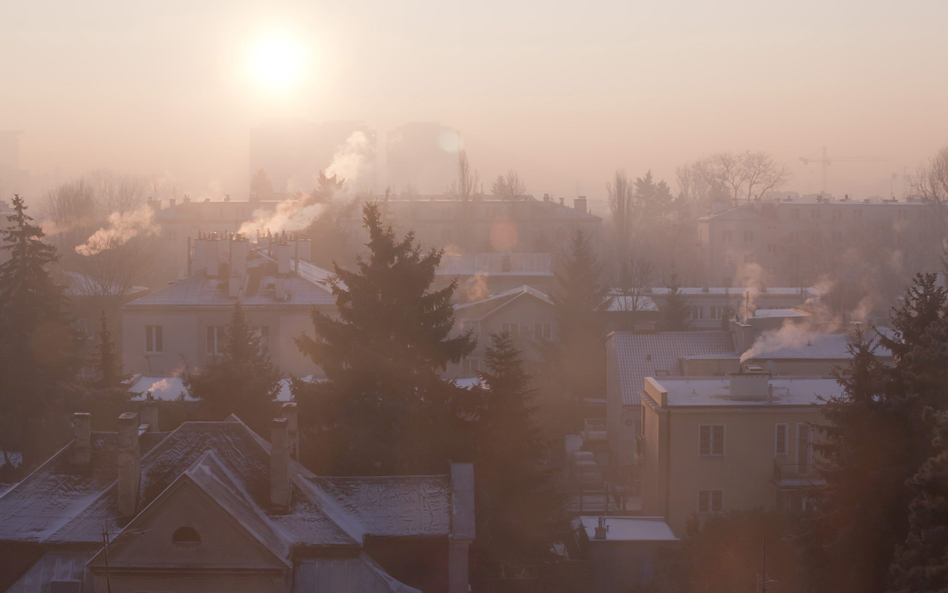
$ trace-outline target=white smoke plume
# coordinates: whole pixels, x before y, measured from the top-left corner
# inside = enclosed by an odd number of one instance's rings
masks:
[[[100,228],[83,244],[76,247],[75,251],[79,254],[85,256],[93,256],[107,249],[113,248],[124,244],[136,236],[153,235],[159,232],[158,226],[152,224],[153,211],[149,206],[144,205],[137,209],[125,213],[115,212],[109,215],[107,226]]]
[[[262,234],[269,230],[272,233],[302,231],[309,227],[324,211],[326,204],[314,202],[314,197],[303,192],[297,192],[295,196],[279,202],[274,209],[260,208],[254,212],[253,220],[243,223],[238,232],[247,236],[252,236],[258,232]],[[332,163],[325,169],[325,175],[330,178],[334,176],[346,182],[340,191],[335,192],[333,197],[346,196],[353,181],[361,176],[366,166],[367,159],[371,156],[373,149],[365,134],[358,131],[351,134],[345,143],[339,147],[334,155]]]

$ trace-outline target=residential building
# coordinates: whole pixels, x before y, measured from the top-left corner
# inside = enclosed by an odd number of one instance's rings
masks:
[[[824,399],[841,395],[842,387],[832,378],[772,378],[769,372],[755,367],[728,374],[728,378],[645,378],[641,395],[642,430],[636,453],[640,469],[643,514],[663,517],[676,535],[684,535],[688,520],[695,515],[700,519],[713,514],[759,508],[778,508],[801,511],[806,509],[813,492],[824,483],[817,469],[818,458],[813,445],[819,434],[818,426],[824,422],[820,406]]]
[[[393,593],[429,592],[462,593],[468,591],[468,548],[474,538],[473,467],[469,464],[451,464],[449,474],[389,477],[320,477],[299,465],[296,404],[285,404],[280,418],[274,419],[267,439],[254,433],[234,415],[222,422],[186,422],[171,432],[159,432],[157,402],[145,402],[139,414],[128,412],[118,418],[118,432],[92,432],[90,414],[73,415],[74,440],[0,498],[0,588],[11,593],[178,591]]]
[[[587,212],[585,196],[576,198],[572,207],[567,206],[562,198],[558,203],[547,195],[541,200],[526,196],[519,200],[504,200],[486,196],[464,201],[448,196],[421,196],[411,199],[388,199],[381,202],[384,221],[401,234],[413,230],[416,240],[426,247],[446,248],[449,253],[465,252],[474,253],[546,253],[554,251],[577,229],[583,229],[587,236],[594,237],[598,235],[602,219]],[[365,243],[367,232],[362,225],[361,211],[355,211],[344,221],[356,244]]]
[[[455,299],[461,303],[478,300],[494,294],[517,288],[525,285],[549,295],[553,287],[552,254],[548,253],[445,253],[437,270],[434,285],[436,289],[443,288],[456,278],[458,282],[458,289],[455,294]]]
[[[636,482],[634,453],[636,438],[641,429],[641,394],[643,381],[649,376],[661,378],[683,375],[686,371],[684,361],[690,357],[711,356],[727,357],[723,361],[693,369],[704,374],[723,374],[737,367],[739,354],[730,333],[725,331],[645,332],[613,332],[606,338],[607,392],[606,412],[607,436],[609,443],[612,477],[615,482],[628,484]]]
[[[521,351],[526,369],[531,372],[537,372],[542,358],[536,344],[544,340],[554,341],[559,339],[559,329],[555,321],[553,301],[546,295],[526,285],[455,306],[455,333],[462,333],[471,330],[478,341],[476,349],[457,364],[450,364],[447,373],[449,377],[477,377],[477,372],[484,369],[484,357],[486,348],[490,346],[490,334],[505,332],[510,334]]]
[[[726,286],[744,286],[752,282],[770,286],[803,286],[813,283],[852,247],[857,249],[871,241],[901,252],[906,266],[919,271],[940,271],[944,231],[933,211],[934,205],[912,198],[905,201],[891,200],[876,202],[816,197],[816,199],[756,201],[704,217],[698,223],[702,262],[706,282]]]
[[[593,567],[594,577],[592,592],[601,593],[614,593],[620,591],[630,591],[645,588],[656,579],[661,578],[658,573],[671,565],[678,549],[679,540],[661,517],[623,516],[590,516],[586,515],[573,520],[573,524],[580,533],[583,556]]]
[[[222,240],[214,234],[195,239],[191,267],[193,273],[186,278],[126,304],[122,309],[123,364],[125,372],[154,376],[175,376],[189,369],[198,368],[222,353],[225,331],[238,298],[252,327],[256,328],[273,361],[283,373],[295,376],[321,375],[321,370],[297,348],[294,339],[305,332],[312,333],[311,314],[313,308],[328,314],[335,314],[335,302],[329,283],[330,273],[309,263],[310,242],[306,240],[265,242],[254,247],[238,234]]]
[[[795,375],[800,376],[832,376],[836,370],[845,371],[854,358],[848,347],[852,337],[850,333],[822,333],[810,331],[778,331],[760,333],[750,348],[743,352],[740,361],[769,370],[775,376]],[[893,354],[885,346],[878,345],[875,351],[876,359],[885,364],[894,364]],[[879,330],[866,330],[865,338],[874,338],[876,331],[889,332],[881,327]]]

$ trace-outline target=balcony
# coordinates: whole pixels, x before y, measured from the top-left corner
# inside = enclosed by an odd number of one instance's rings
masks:
[[[779,489],[809,488],[825,486],[825,480],[821,477],[817,468],[812,463],[806,464],[795,464],[781,463],[777,460],[773,461],[773,472],[772,483]]]
[[[584,424],[583,439],[586,441],[607,441],[607,427],[605,418],[586,418]]]

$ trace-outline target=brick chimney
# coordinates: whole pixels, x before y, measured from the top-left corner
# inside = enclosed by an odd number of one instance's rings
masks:
[[[206,239],[206,274],[208,278],[215,278],[219,275],[220,255],[220,240],[215,237]]]
[[[284,275],[290,272],[291,263],[293,252],[293,247],[291,243],[283,242],[278,244],[277,249],[278,273]]]
[[[598,526],[594,530],[594,539],[599,540],[603,540],[607,539],[607,534],[609,530],[606,520],[604,516],[600,516],[598,519]]]
[[[246,271],[248,255],[250,246],[249,242],[240,235],[233,235],[229,242],[229,265],[231,274],[235,274],[242,279]]]
[[[586,196],[580,196],[574,199],[574,209],[583,213],[587,213],[587,200]]]
[[[191,266],[191,273],[195,273],[207,267],[207,239],[199,233],[197,238],[193,242],[193,252]]]
[[[299,461],[299,449],[298,418],[296,403],[292,402],[282,404],[282,418],[287,419],[288,445],[290,457]]]
[[[128,518],[134,516],[137,512],[141,476],[140,469],[140,452],[138,436],[139,421],[138,414],[127,412],[120,415],[119,420],[119,444],[117,461],[118,471],[118,506],[121,517]]]
[[[271,425],[270,479],[270,497],[272,506],[285,510],[289,507],[289,491],[290,487],[289,474],[288,420],[284,418],[274,418]]]
[[[149,394],[146,400],[140,405],[140,420],[142,425],[147,425],[147,432],[151,433],[159,431],[158,424],[158,402]]]
[[[71,451],[71,461],[75,464],[88,464],[91,460],[91,417],[89,413],[74,413],[72,421],[74,440]]]

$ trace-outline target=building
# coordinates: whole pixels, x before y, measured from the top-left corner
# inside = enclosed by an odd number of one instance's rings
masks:
[[[427,122],[413,122],[401,126],[387,133],[386,144],[386,186],[391,187],[399,194],[409,193],[422,194],[441,194],[447,191],[450,185],[457,179],[458,155],[461,145],[461,140],[459,132],[437,123]]]
[[[853,354],[849,351],[850,333],[823,333],[800,330],[778,330],[759,334],[749,349],[742,353],[741,362],[764,368],[776,376],[794,375],[799,376],[830,376],[838,369],[846,369],[853,360]],[[874,353],[879,361],[885,364],[894,364],[893,354],[885,347],[878,345]],[[867,330],[865,338],[873,338],[876,330]],[[880,327],[879,331],[888,331]]]
[[[920,271],[941,269],[940,261],[944,232],[931,204],[910,198],[906,201],[891,200],[878,202],[817,198],[812,200],[756,201],[704,217],[698,223],[702,265],[706,273],[705,282],[725,286],[743,286],[756,282],[768,286],[805,286],[814,282],[833,265],[834,261],[851,247],[858,249],[861,244],[885,242],[891,249],[902,252],[906,266]]]
[[[448,375],[454,377],[474,377],[479,370],[484,370],[484,350],[490,346],[490,334],[508,332],[521,352],[528,372],[537,372],[542,358],[536,344],[542,340],[559,340],[559,329],[555,321],[553,301],[545,294],[526,285],[455,306],[455,334],[471,330],[478,341],[476,349],[457,364],[449,364]]]
[[[589,236],[597,236],[603,220],[587,212],[585,197],[575,198],[573,207],[566,206],[564,198],[557,202],[546,196],[540,201],[530,196],[514,201],[486,197],[465,201],[442,196],[411,199],[389,199],[382,202],[383,220],[400,233],[413,231],[418,242],[425,247],[445,248],[449,253],[548,253],[553,251],[577,229],[582,229]],[[364,243],[367,237],[359,210],[350,215],[345,223],[356,244]]]
[[[250,177],[263,168],[276,194],[291,195],[297,191],[309,192],[316,187],[318,172],[323,171],[330,175],[337,174],[349,182],[349,187],[354,191],[376,192],[377,150],[377,133],[363,122],[355,121],[338,121],[315,124],[299,121],[270,121],[252,129],[250,135]],[[335,162],[337,167],[330,171]]]
[[[283,372],[294,376],[319,375],[322,371],[296,347],[294,338],[312,329],[310,315],[313,307],[328,314],[334,314],[336,304],[329,285],[330,273],[308,263],[310,244],[308,240],[278,242],[264,238],[263,244],[255,246],[237,234],[221,240],[216,234],[195,239],[191,264],[192,274],[186,278],[126,304],[122,309],[122,358],[125,372],[153,376],[176,376],[188,369],[198,368],[222,353],[226,328],[236,302],[240,300],[250,324],[257,329],[273,361]]]
[[[11,593],[177,591],[392,593],[431,592],[460,593],[468,591],[468,547],[474,538],[473,469],[470,464],[453,464],[445,475],[340,478],[315,476],[296,461],[298,438],[295,403],[284,405],[282,417],[273,420],[268,440],[254,433],[233,415],[224,422],[186,422],[171,432],[159,432],[156,402],[149,402],[140,415],[129,412],[120,415],[118,432],[91,432],[89,414],[74,415],[74,440],[0,498],[0,588]]]
[[[723,362],[694,367],[693,371],[709,375],[715,373],[722,374],[737,367],[739,354],[730,333],[725,331],[647,332],[613,332],[606,338],[607,376],[606,426],[613,480],[619,483],[636,482],[634,453],[636,438],[641,429],[641,386],[647,376],[662,378],[686,374],[686,360],[707,356],[724,358]]]
[[[572,521],[581,536],[581,547],[584,551],[584,558],[593,566],[594,578],[593,590],[597,593],[614,593],[620,591],[631,591],[646,587],[651,583],[661,578],[658,574],[668,567],[677,553],[679,540],[661,517],[593,516],[582,516]]]
[[[550,294],[553,287],[552,253],[444,253],[435,274],[434,288],[439,289],[445,287],[456,278],[458,282],[458,289],[454,297],[461,303],[482,299],[489,295],[517,288],[525,285],[546,294]]]
[[[663,517],[676,535],[684,535],[688,519],[722,512],[766,508],[805,511],[810,492],[824,484],[816,468],[813,444],[818,434],[816,426],[824,422],[820,406],[822,399],[841,395],[843,389],[834,379],[803,377],[776,379],[762,369],[751,367],[721,378],[645,378],[641,395],[642,431],[636,454],[641,471],[642,513]]]

